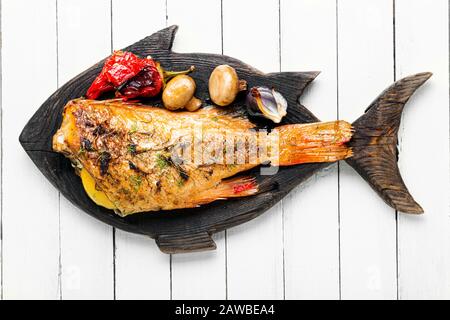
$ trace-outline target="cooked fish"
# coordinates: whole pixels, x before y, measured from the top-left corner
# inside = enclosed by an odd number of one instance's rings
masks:
[[[150,107],[120,100],[107,100],[103,101],[76,99],[69,102],[64,109],[62,125],[53,138],[53,149],[69,158],[82,176],[84,185],[93,200],[100,198],[89,191],[87,179],[93,178],[96,188],[105,199],[96,203],[115,209],[117,213],[123,216],[138,212],[165,210],[194,207],[220,199],[249,196],[258,192],[257,182],[250,176],[239,174],[264,163],[270,163],[276,166],[285,166],[311,162],[332,162],[348,158],[352,155],[351,148],[346,145],[352,136],[352,126],[344,121],[282,125],[269,132],[254,129],[254,125],[244,114],[209,106],[194,112],[173,112],[157,107]]]
[[[388,205],[401,212],[418,214],[424,211],[410,193],[402,179],[398,165],[397,136],[404,107],[415,91],[432,76],[429,72],[418,73],[396,81],[377,97],[357,120],[352,123],[351,140],[339,146],[340,153],[330,155],[330,136],[317,117],[299,101],[305,89],[317,76],[319,72],[286,72],[264,73],[233,57],[204,53],[179,53],[171,50],[177,30],[177,26],[170,26],[151,35],[124,49],[140,57],[151,56],[166,69],[179,70],[194,64],[197,70],[192,76],[197,85],[196,96],[204,102],[208,103],[208,80],[213,69],[219,65],[228,65],[234,68],[241,79],[246,79],[249,88],[261,86],[274,89],[285,98],[288,106],[283,122],[295,126],[277,127],[269,134],[262,132],[260,137],[266,139],[283,136],[278,145],[282,167],[274,175],[265,175],[264,166],[244,172],[247,167],[257,166],[257,161],[268,160],[277,165],[273,150],[247,164],[241,162],[224,167],[219,163],[180,162],[175,158],[173,163],[163,155],[169,154],[171,142],[163,133],[173,125],[181,126],[185,121],[210,127],[222,124],[224,129],[245,136],[244,131],[252,133],[254,129],[243,116],[224,111],[241,109],[243,101],[242,95],[221,112],[209,108],[192,113],[186,118],[182,112],[170,113],[170,120],[158,109],[132,104],[126,105],[118,101],[99,101],[73,100],[86,95],[88,88],[103,69],[104,60],[72,79],[51,95],[27,123],[19,137],[21,145],[45,177],[72,203],[90,215],[116,228],[153,237],[163,253],[189,252],[215,249],[212,234],[248,221],[262,214],[317,171],[327,167],[328,163],[341,157],[365,179],[373,189]],[[201,206],[178,210],[168,218],[165,212],[130,216],[126,220],[111,213],[110,208],[122,215],[140,211],[184,206]],[[205,181],[195,179],[207,173],[217,178],[208,191]],[[82,181],[82,187],[66,158],[52,151],[62,152],[70,159]],[[291,164],[317,160],[330,162],[290,166]],[[156,98],[145,102],[161,106],[161,98]],[[302,141],[299,137],[308,136],[312,131],[315,138]],[[253,111],[257,113],[267,111],[258,104]],[[212,200],[241,195],[227,201]],[[251,118],[259,127],[266,124]],[[348,128],[344,121],[330,124],[338,124]],[[237,126],[225,126],[230,121]],[[151,121],[155,127],[149,131]],[[208,201],[213,201],[208,205],[200,205]],[[60,119],[64,110],[63,125]],[[161,196],[165,193],[178,196]],[[316,147],[316,153],[308,147]],[[224,157],[229,155],[225,147]]]

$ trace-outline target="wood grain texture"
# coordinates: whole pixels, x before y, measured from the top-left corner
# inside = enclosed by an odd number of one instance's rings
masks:
[[[250,173],[258,178],[261,189],[267,191],[245,200],[240,199],[215,202],[198,208],[171,211],[178,214],[167,215],[164,211],[150,214],[138,214],[123,218],[104,208],[97,206],[88,198],[83,189],[79,178],[74,174],[69,161],[61,155],[51,152],[50,140],[60,123],[62,110],[66,102],[76,97],[82,96],[102,67],[102,61],[64,85],[48,99],[30,120],[20,136],[21,143],[37,166],[50,181],[73,203],[83,210],[104,222],[123,230],[147,235],[156,238],[161,235],[167,235],[184,237],[188,234],[196,234],[200,232],[214,233],[252,219],[264,212],[286,195],[292,188],[324,165],[314,164],[283,168],[274,176],[260,176],[258,168]],[[293,73],[295,72],[265,74],[235,59],[226,56],[209,54],[181,54],[170,51],[176,30],[174,26],[159,32],[125,49],[141,56],[151,55],[167,69],[180,69],[187,65],[196,65],[197,71],[193,76],[197,84],[199,98],[207,100],[207,80],[212,69],[219,64],[228,64],[234,67],[242,78],[247,79],[250,86],[261,85],[278,88],[291,106],[285,122],[309,122],[317,120],[309,111],[298,103],[297,99],[304,89],[315,77],[318,73]],[[242,107],[242,100],[237,99],[234,104],[235,109]],[[156,100],[149,103],[157,104],[161,103]],[[176,242],[171,252],[176,250]]]
[[[385,90],[352,125],[355,131],[349,145],[353,151],[353,157],[346,160],[372,187],[386,203],[397,210],[406,213],[418,214],[423,213],[423,209],[412,197],[404,183],[397,165],[398,155],[398,133],[402,114],[405,104],[420,86],[431,77],[431,73],[425,72],[403,78]]]
[[[214,251],[200,252],[187,255],[173,255],[171,260],[172,280],[172,299],[226,299],[226,260],[225,237],[224,232],[219,232],[212,238],[218,248]],[[195,0],[191,1],[177,0],[167,0],[167,9],[168,24],[179,24],[179,30],[172,50],[176,52],[206,52],[220,54],[222,50],[221,9],[221,0]],[[185,12],[209,12],[202,17],[202,23],[192,23],[192,17]]]
[[[283,200],[284,220],[285,295],[286,299],[339,299],[339,261],[338,188],[337,165],[333,165],[319,172],[295,189]],[[281,70],[327,70],[319,75],[300,99],[322,121],[337,119],[337,93],[336,28],[336,0],[321,1],[311,0],[281,0]],[[301,32],[314,25],[321,25],[313,32]]]
[[[58,277],[59,267],[58,193],[33,167],[26,154],[17,142],[17,137],[28,119],[36,111],[36,106],[42,103],[57,86],[56,41],[56,9],[54,0],[48,0],[32,2],[19,0],[20,1],[2,1],[2,96],[3,134],[3,185],[7,187],[3,189],[2,225],[3,229],[3,299],[56,299],[60,298]],[[24,74],[33,86],[26,87],[26,99],[17,98],[24,96]],[[23,50],[26,42],[28,50]]]
[[[396,77],[400,78],[410,73],[426,70],[433,72],[433,76],[411,99],[409,112],[405,112],[402,122],[399,161],[400,169],[411,192],[424,208],[425,213],[420,216],[398,215],[398,263],[399,299],[450,299],[450,237],[449,192],[450,188],[449,155],[449,33],[448,1],[396,0]],[[417,18],[424,23],[419,24]]]
[[[409,0],[281,0],[281,70],[322,70],[321,74],[301,99],[320,120],[335,120],[337,96],[339,91],[340,118],[351,121],[359,117],[371,100],[396,79],[422,71],[432,71],[435,75],[412,98],[403,117],[399,137],[399,166],[406,185],[426,211],[422,216],[398,215],[398,234],[396,240],[394,214],[346,163],[340,165],[340,206],[330,204],[337,193],[335,166],[317,173],[283,200],[284,226],[285,298],[336,298],[342,288],[342,298],[444,299],[450,297],[450,255],[448,137],[448,0]],[[56,36],[56,2],[74,4],[68,18],[73,22],[79,17],[111,15],[114,25],[110,32],[116,49],[124,47],[166,26],[166,10],[169,22],[181,25],[174,48],[174,52],[214,52],[223,39],[209,36],[218,24],[216,1],[140,0],[97,0],[93,1],[51,0],[32,1],[1,0],[3,149],[2,156],[2,233],[3,298],[46,298],[89,297],[111,289],[103,274],[99,282],[90,284],[93,292],[70,290],[68,295],[63,292],[77,282],[77,269],[67,268],[58,281],[58,195],[29,160],[17,142],[17,136],[26,121],[57,85],[57,48],[71,48],[65,35]],[[142,235],[117,230],[115,236],[115,294],[118,299],[143,298],[151,299],[224,297],[226,290],[226,252],[224,231],[213,235],[217,250],[170,256],[160,254],[154,240]],[[62,211],[68,213],[63,219],[61,256],[63,261],[87,267],[97,265],[102,271],[106,262],[91,256],[98,249],[90,247],[85,255],[81,250],[84,245],[98,238],[98,230],[109,227],[93,220],[61,196]],[[242,19],[237,21],[233,10],[226,11],[223,18],[237,25],[248,19],[253,23],[263,16],[269,26],[279,13],[271,0],[260,0]],[[241,290],[249,297],[280,296],[268,283],[266,275],[259,274],[246,281],[234,282],[233,292]],[[67,50],[60,64],[60,83],[76,74],[98,57]],[[232,54],[265,71],[273,70],[265,54],[245,38],[240,42],[242,53]],[[269,51],[279,42],[278,38],[262,33],[257,37]],[[342,271],[340,282],[335,280],[339,269],[334,261],[334,251],[340,247]],[[29,74],[33,84],[22,98],[23,73]],[[84,12],[88,8],[104,6],[104,2],[113,4],[113,11]],[[107,38],[86,38],[86,43],[100,42],[99,48],[89,47],[97,53]],[[284,257],[258,259],[265,271],[271,269],[265,265]],[[332,21],[332,5],[341,9],[337,21]],[[80,232],[80,246],[66,241]],[[237,234],[255,230],[258,226],[248,224]],[[245,243],[248,250],[264,250],[257,244]],[[272,10],[258,16],[259,8],[268,4]],[[93,35],[109,26],[97,25],[92,28]],[[251,291],[264,286],[264,294],[253,295]],[[333,35],[330,31],[334,22],[340,26]],[[239,35],[246,34],[252,28],[241,28]],[[259,219],[270,223],[271,216],[265,215]],[[340,222],[334,214],[340,209],[342,214]],[[341,240],[333,240],[340,229]],[[247,263],[235,258],[235,264]],[[228,0],[219,1],[226,7]],[[394,270],[397,257],[398,271]],[[28,63],[21,63],[26,56]]]
[[[170,256],[161,256],[156,244],[148,237],[128,233],[118,229],[115,234],[115,246],[116,286],[115,290],[117,299],[170,299],[171,293]],[[141,0],[124,1],[120,0],[112,0],[112,21],[113,49],[120,49],[166,26],[166,0],[153,1]],[[135,10],[138,6],[139,10]]]
[[[249,224],[238,227],[227,232],[227,242],[228,298],[233,299],[247,299],[251,298],[280,299],[284,297],[283,268],[283,256],[282,204],[278,203],[262,217],[253,221]],[[250,1],[226,0],[223,4],[223,49],[225,54],[242,58],[258,68],[267,72],[280,71],[279,58],[279,32],[278,1],[276,0],[262,2],[254,0]],[[283,181],[279,185],[280,191],[285,187]],[[274,87],[281,89],[285,85],[281,84]],[[295,105],[290,102],[290,107]],[[264,278],[264,282],[259,280]]]
[[[61,276],[61,294],[63,299],[113,299],[113,251],[112,228],[84,214],[62,196],[60,202]],[[97,1],[83,0],[59,0],[57,4],[58,38],[58,84],[62,85],[82,70],[88,67],[109,53],[111,48],[111,37],[110,0]]]
[[[0,300],[3,300],[3,244],[2,246],[3,240],[3,212],[4,211],[0,210]],[[0,46],[0,105],[1,105],[3,88],[2,83],[3,78],[2,75],[2,50]],[[3,175],[0,167],[0,195],[1,193],[0,202],[0,208],[3,208]],[[2,116],[2,112],[0,112],[0,140],[3,141]],[[0,164],[2,164],[3,154],[3,143],[0,146]],[[2,17],[1,12],[2,4],[0,0],[0,34],[2,27]]]
[[[371,299],[378,298],[395,299],[397,295],[396,280],[396,232],[395,211],[374,196],[374,192],[346,163],[340,162],[340,250],[341,272],[341,298],[346,299]],[[344,0],[338,2],[338,88],[339,118],[352,122],[360,116],[362,112],[393,80],[393,13],[391,0]]]

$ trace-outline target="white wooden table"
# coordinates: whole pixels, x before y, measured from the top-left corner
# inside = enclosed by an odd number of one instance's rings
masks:
[[[254,298],[293,299],[375,299],[450,298],[449,127],[449,5],[447,0],[221,0],[1,0],[2,136],[1,288],[2,298],[76,299],[81,298],[128,299],[132,298],[165,299],[195,298],[224,299]],[[396,79],[421,71],[432,71],[434,76],[411,100],[406,110],[400,134],[400,165],[405,182],[426,212],[423,216],[396,215],[349,166],[343,163],[315,176],[260,218],[215,236],[218,247],[215,252],[170,256],[160,253],[153,240],[116,230],[93,219],[74,207],[47,182],[19,145],[18,136],[26,122],[41,104],[56,88],[108,54],[171,24],[180,26],[173,50],[223,53],[238,58],[266,72],[285,70],[321,70],[321,74],[302,98],[302,102],[322,120],[344,119],[354,121],[381,91]]]

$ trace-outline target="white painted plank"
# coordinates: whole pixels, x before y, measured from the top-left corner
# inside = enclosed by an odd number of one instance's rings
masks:
[[[139,299],[170,299],[170,277],[169,256],[160,252],[153,240],[143,236],[116,230],[116,299],[120,300]]]
[[[212,236],[217,245],[217,249],[214,251],[186,254],[172,255],[172,299],[226,299],[226,293],[225,246],[224,236],[224,232],[216,234]]]
[[[341,294],[343,299],[396,298],[396,232],[395,211],[387,206],[355,171],[342,162],[340,166],[340,196]],[[338,2],[339,112],[340,118],[349,121],[353,121],[362,114],[371,101],[386,87],[393,82],[393,13],[391,0],[346,0]]]
[[[225,299],[226,295],[225,252],[225,245],[224,232],[214,236],[217,247],[216,251],[182,255],[173,255],[172,260],[172,299]],[[221,0],[197,0],[193,1],[173,0],[168,0],[167,5],[168,25],[177,24],[179,28],[174,44],[173,50],[179,52],[198,52],[221,53]],[[206,12],[198,22],[192,19],[192,15],[186,12]]]
[[[190,1],[176,0],[167,0],[167,7],[168,25],[179,25],[173,48],[173,51],[180,52],[201,52],[216,53],[220,54],[222,49],[221,38],[221,0],[194,0]],[[193,13],[199,13],[204,12],[206,13],[198,20],[193,19]]]
[[[142,236],[131,234],[117,230],[116,235],[116,299],[170,299],[170,257],[161,253],[153,240]],[[112,0],[113,32],[113,49],[121,49],[165,27],[166,23],[166,11],[165,0],[151,1],[140,0],[126,1]]]
[[[59,264],[58,193],[32,163],[18,142],[18,136],[28,120],[37,109],[56,88],[57,84],[56,51],[56,9],[54,0],[31,1],[17,0],[2,1],[2,71],[3,145],[3,291],[5,299],[23,299],[27,298],[44,299],[57,299],[59,295],[58,274]]]
[[[61,270],[62,299],[112,299],[114,294],[113,273],[113,249],[112,228],[88,215],[76,208],[65,198],[61,197],[60,202],[61,258],[62,272]],[[58,38],[59,86],[63,84],[109,54],[111,50],[111,13],[109,0],[92,1],[88,0],[58,0]]]
[[[233,299],[283,299],[283,260],[282,219],[281,202],[277,205],[257,219],[229,230],[227,234],[228,254],[227,260],[228,298]],[[223,0],[223,48],[224,54],[232,56],[252,65],[265,72],[279,71],[279,19],[278,14],[279,8],[277,0],[263,1],[253,1]]]
[[[166,0],[155,0],[151,1],[141,0],[132,0],[126,1],[116,0],[112,0],[113,40],[113,46],[114,50],[119,50],[165,27],[166,27]]]
[[[401,136],[400,167],[404,180],[410,191],[424,209],[425,214],[420,216],[399,215],[398,225],[399,231],[399,299],[450,299],[450,229],[449,198],[448,193],[450,189],[449,178],[449,92],[448,5],[446,0],[429,1],[421,0],[396,0],[396,61],[397,79],[416,72],[431,71],[434,75],[411,99],[404,115]]]
[[[2,243],[3,239],[2,228],[2,213],[1,208],[0,210],[0,300],[3,300],[3,282],[2,277],[3,279],[3,248]],[[1,55],[2,50],[0,46],[0,109],[3,110],[1,106],[2,96],[3,89],[1,83],[2,78]],[[3,175],[0,166],[0,194],[3,194]],[[1,0],[0,3],[0,33],[1,35],[2,17],[1,11],[2,5]],[[0,164],[4,163],[2,160],[3,156],[3,150],[1,146],[0,155]],[[3,130],[0,124],[0,142],[3,138]],[[3,196],[0,199],[0,207],[3,208]],[[2,117],[2,113],[0,110],[0,123],[2,123],[1,119]]]
[[[297,188],[283,200],[284,214],[285,282],[286,299],[339,299],[339,293],[338,188],[337,166],[333,165],[317,175]],[[317,70],[323,71],[300,100],[321,120],[333,120],[337,118],[336,72],[336,0],[317,1],[313,0],[281,0],[281,71],[304,71]],[[314,28],[314,32],[310,32],[310,28]]]

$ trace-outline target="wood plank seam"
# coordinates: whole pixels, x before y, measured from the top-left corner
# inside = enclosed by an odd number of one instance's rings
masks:
[[[341,252],[341,210],[340,198],[341,200],[340,191],[340,161],[337,164],[337,204],[338,238],[338,288],[339,286],[338,297],[340,301],[342,298],[342,275]],[[339,0],[335,0],[335,17],[336,46],[335,51],[336,49],[336,107],[337,119],[340,120],[339,107],[339,9]]]
[[[280,202],[271,212],[267,212],[263,218],[251,225],[234,228],[227,232],[227,282],[228,298],[234,298],[257,294],[269,297],[276,296],[279,300],[283,295],[283,283],[282,278],[283,274],[282,255],[282,207]],[[259,49],[266,55],[266,59],[256,56],[254,62],[260,60],[258,68],[266,71],[279,70],[279,33],[278,26],[279,22],[276,12],[280,9],[278,0],[265,2],[261,8],[267,22],[261,25],[266,31],[270,31],[268,47],[264,46],[253,37],[251,41],[260,45]],[[270,279],[266,284],[260,283],[255,287],[257,274],[252,273],[250,277],[245,277],[241,271],[249,272],[248,265],[238,265],[237,261],[242,260],[245,244],[243,242],[239,248],[240,240],[245,240],[247,246],[255,246],[255,258],[257,250],[262,250],[254,244],[255,237],[254,233],[257,227],[270,230],[270,236],[266,237],[266,241],[271,242],[270,249],[260,251],[274,262],[267,261],[266,266],[257,272],[261,273],[265,269],[270,270]],[[234,55],[247,62],[252,62],[249,51],[239,46],[237,38],[245,36],[237,27],[232,25],[233,21],[231,15],[240,4],[236,1],[223,2],[224,25],[223,29],[224,53],[228,55]],[[247,26],[256,29],[256,25],[246,20]],[[247,29],[247,33],[253,33],[260,38],[256,31]],[[262,219],[269,219],[274,223],[264,222]],[[262,261],[263,256],[259,255],[258,259]],[[264,290],[255,291],[257,287]],[[252,6],[247,2],[246,6]],[[273,251],[273,255],[268,253]]]
[[[430,1],[422,0],[396,0],[396,31],[397,35],[396,50],[396,76],[400,78],[415,71],[430,71],[434,74],[425,88],[416,94],[411,102],[411,112],[405,113],[403,120],[400,165],[405,174],[405,180],[423,204],[425,214],[417,219],[402,214],[398,215],[398,291],[399,299],[445,299],[450,296],[449,249],[450,240],[449,199],[441,190],[448,190],[448,154],[449,116],[448,112],[449,94],[449,23],[449,3],[445,0]],[[424,176],[418,166],[428,160],[427,155],[417,151],[416,146],[426,144],[429,150],[436,150],[433,156],[433,164]],[[432,130],[435,139],[425,139],[423,135],[416,134],[419,125],[423,129],[418,132]],[[426,23],[418,25],[415,19],[418,15]]]
[[[112,231],[112,241],[113,253],[112,251],[113,259],[113,300],[116,300],[116,230],[113,226]],[[113,47],[114,42],[113,33],[114,35],[113,28],[113,0],[110,0],[109,5],[110,3],[110,50],[112,54],[113,50],[114,46]]]
[[[169,288],[170,300],[173,300],[173,256],[174,255],[170,254],[169,263]],[[165,4],[164,2],[165,8],[165,25],[167,28],[168,24],[168,0],[165,0]]]
[[[225,258],[225,300],[228,300],[228,235],[227,230],[224,230],[224,238]],[[220,18],[220,22],[221,26],[220,25],[221,33],[221,54],[225,53],[224,52],[224,35],[223,37],[224,32],[224,28],[223,9],[223,0],[220,0],[220,14],[221,14]]]
[[[282,230],[281,234],[282,248],[282,278],[283,300],[287,299],[286,298],[286,274],[285,251],[285,212],[283,202],[283,200],[280,201],[281,211],[281,226]],[[282,51],[281,47],[282,43],[281,26],[281,0],[278,0],[278,42],[279,68],[279,72],[283,71],[282,70]]]
[[[58,197],[58,245],[59,249],[58,256],[58,290],[59,300],[63,300],[62,287],[62,256],[61,249],[62,251],[61,238],[61,195],[58,189],[57,191]],[[58,0],[55,0],[55,15],[56,49],[56,86],[58,89],[60,85],[59,72],[59,34],[58,11]]]
[[[3,280],[3,268],[4,264],[3,257],[3,194],[4,190],[3,175],[3,123],[2,112],[0,112],[0,151],[1,155],[0,162],[0,174],[1,178],[0,185],[0,193],[1,197],[0,209],[0,281],[1,299],[3,299],[4,293]],[[399,286],[400,278],[400,273],[403,269],[399,268],[401,234],[399,236],[399,217],[398,212],[395,212],[395,281],[396,298],[401,300],[402,293]],[[341,230],[340,173],[341,169],[338,163],[338,185],[337,211],[338,221],[338,235],[337,239],[338,245],[339,293],[339,299],[342,299],[342,293],[341,234]],[[63,299],[62,274],[62,270],[61,252],[62,248],[61,241],[61,200],[60,193],[58,192],[59,252],[58,294],[59,299]],[[397,77],[397,67],[396,10],[395,5],[397,0],[392,0],[393,12],[392,20],[393,38],[393,72],[394,81]],[[286,272],[285,249],[285,235],[285,215],[284,206],[281,202],[282,234],[283,284],[283,298],[286,299]],[[116,300],[116,244],[115,229],[112,230],[113,236],[113,296]],[[59,83],[58,23],[58,0],[55,0],[56,6],[56,48],[57,52],[56,57],[57,61],[56,66],[56,79],[58,87]],[[225,298],[228,299],[228,262],[227,231],[225,231]],[[335,0],[336,6],[336,61],[339,61],[339,35],[338,20],[339,16],[338,7],[339,0]],[[170,297],[172,300],[173,294],[172,259],[170,256],[169,270],[170,269]],[[222,54],[223,52],[223,0],[220,0],[221,8],[221,30]],[[111,18],[111,51],[113,47],[113,17],[112,0],[110,0]],[[282,37],[281,27],[279,27],[279,62],[281,71],[281,45]],[[339,85],[336,85],[337,102],[336,109],[339,118]],[[339,64],[336,62],[336,79],[339,84]],[[278,0],[279,12],[279,25],[281,25],[281,1]],[[167,24],[167,4],[168,0],[165,0],[166,6],[166,26]],[[0,78],[3,77],[2,70],[2,66],[0,66]],[[449,87],[448,98],[450,104],[450,85]],[[2,2],[0,2],[0,16],[1,12]],[[2,54],[0,45],[0,60]],[[450,51],[450,37],[448,43]],[[2,101],[1,96],[1,88],[0,91],[0,101]],[[450,80],[450,67],[449,69],[449,82]],[[450,19],[450,9],[448,14]]]
[[[399,250],[398,227],[398,218],[399,212],[395,209],[395,233],[396,249],[395,247],[396,254],[396,258],[395,256],[396,262],[396,300],[399,300]],[[396,72],[396,18],[396,0],[392,0],[392,4],[393,8],[392,7],[393,17],[392,21],[393,27],[393,76],[394,82],[397,81]],[[402,149],[400,143],[398,148],[400,154]],[[401,134],[398,139],[401,141]]]
[[[0,204],[0,300],[3,300],[3,101],[2,97],[3,89],[3,75],[2,71],[3,67],[2,62],[2,53],[3,41],[1,35],[0,37],[0,136],[0,151],[1,155],[0,160],[0,197],[1,195]],[[0,1],[0,35],[2,34],[2,1]]]
[[[396,252],[395,243],[396,239],[395,222],[387,216],[389,209],[378,204],[370,194],[371,190],[362,192],[363,197],[368,201],[374,201],[375,206],[369,207],[367,219],[363,219],[358,213],[359,209],[352,203],[350,190],[357,188],[349,184],[353,178],[353,171],[344,165],[339,164],[338,169],[339,189],[339,248],[340,298],[372,296],[385,297],[396,297]],[[369,1],[365,4],[357,4],[355,8],[351,4],[356,2],[345,2],[336,0],[338,19],[337,37],[338,45],[338,85],[337,89],[339,117],[352,117],[360,113],[355,107],[351,108],[353,99],[349,85],[352,78],[352,66],[359,65],[368,68],[369,75],[365,76],[361,70],[355,70],[354,81],[357,74],[364,76],[368,80],[367,87],[372,83],[381,82],[380,79],[386,78],[386,86],[393,81],[392,74],[393,62],[392,55],[380,49],[372,50],[368,41],[363,38],[362,30],[354,29],[357,25],[367,27],[367,31],[373,34],[375,39],[388,50],[392,50],[392,42],[386,43],[385,38],[380,36],[380,30],[388,37],[392,35],[392,15],[385,9],[392,8],[392,1]],[[369,228],[368,221],[379,223],[383,231],[388,237],[381,241],[371,238],[361,238],[361,244],[354,244],[358,220],[351,220],[355,217],[364,224],[360,228]],[[359,55],[373,52],[373,56],[381,58],[377,62],[382,69],[377,70],[367,57],[359,57],[355,61],[351,59],[355,54],[350,51],[352,47],[361,51]],[[358,263],[352,266],[352,260],[357,258],[354,253],[362,249],[363,242],[377,250],[372,254],[368,250]],[[358,272],[362,281],[356,282],[348,281],[352,276],[352,270]],[[359,104],[375,97],[370,97],[354,95]],[[372,230],[372,236],[381,237],[381,233]],[[372,17],[373,21],[367,21],[363,16]],[[360,105],[361,113],[365,105]],[[393,219],[396,211],[392,211]],[[363,236],[360,229],[359,237]]]
[[[224,230],[224,237],[225,257],[225,299],[228,300],[228,235],[227,230]],[[220,20],[221,18],[220,24],[221,22],[221,54],[225,53],[224,52],[224,36],[223,38],[224,30],[223,7],[223,0],[220,0],[220,11],[221,15]]]

